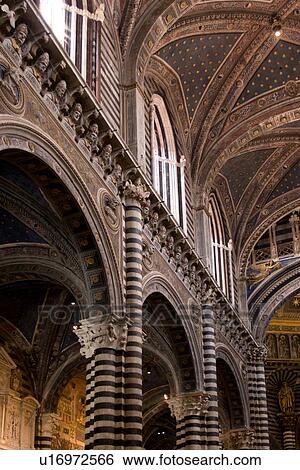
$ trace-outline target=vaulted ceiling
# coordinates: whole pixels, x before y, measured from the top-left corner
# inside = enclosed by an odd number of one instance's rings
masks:
[[[164,86],[177,116],[175,124],[185,139],[185,149],[190,166],[196,195],[194,203],[199,206],[204,205],[212,191],[218,192],[238,252],[250,239],[252,234],[266,218],[271,222],[300,205],[300,155],[299,151],[300,109],[300,0],[239,1],[161,0],[127,1],[127,8],[135,6],[134,26],[127,47],[123,52],[125,61],[131,71],[136,70],[137,79],[143,87],[145,77],[149,74]],[[272,26],[274,15],[280,19],[282,33],[280,37],[275,36]]]

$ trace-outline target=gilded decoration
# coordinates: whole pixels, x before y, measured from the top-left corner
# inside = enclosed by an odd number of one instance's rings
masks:
[[[281,263],[278,261],[271,260],[264,263],[263,263],[252,265],[247,269],[247,277],[249,281],[250,284],[255,284],[260,282],[270,275],[271,274],[276,271],[282,267]]]

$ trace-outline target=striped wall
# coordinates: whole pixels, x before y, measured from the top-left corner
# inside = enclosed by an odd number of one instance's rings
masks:
[[[111,13],[109,8],[105,8],[105,19],[101,27],[101,48],[100,55],[101,59],[100,70],[100,101],[106,117],[113,129],[120,130],[120,75],[118,66],[117,47],[115,38],[114,23],[111,17]]]

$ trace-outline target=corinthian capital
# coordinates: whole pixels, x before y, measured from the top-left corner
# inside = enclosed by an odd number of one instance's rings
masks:
[[[268,350],[266,346],[262,345],[257,346],[255,345],[251,345],[248,351],[248,355],[249,359],[255,361],[255,362],[259,361],[263,361],[266,360],[268,354]]]
[[[145,206],[150,195],[150,191],[148,191],[146,186],[141,180],[141,178],[137,178],[133,183],[130,179],[127,182],[126,180],[124,192],[125,197],[135,199],[140,203]]]
[[[100,348],[109,348],[117,350],[126,350],[129,321],[126,317],[117,317],[107,316],[104,318],[99,318],[85,319],[80,321],[79,325],[74,328],[74,333],[78,336],[81,347],[81,354],[87,358],[92,357],[96,350]]]
[[[175,417],[177,422],[183,419],[187,416],[201,416],[207,413],[209,402],[209,395],[203,392],[196,392],[194,393],[181,395],[168,399],[167,403],[171,411],[171,415]]]
[[[226,450],[247,449],[252,449],[254,444],[255,438],[255,433],[253,429],[247,428],[241,428],[239,429],[234,429],[227,432],[221,435],[221,440],[223,444],[223,448]]]

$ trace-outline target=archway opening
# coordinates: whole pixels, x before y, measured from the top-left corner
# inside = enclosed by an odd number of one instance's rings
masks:
[[[69,180],[64,183],[60,177],[61,171],[57,165],[57,174],[43,161],[30,153],[18,150],[11,150],[0,153],[0,349],[0,392],[4,390],[8,398],[0,414],[7,416],[7,434],[2,448],[14,449],[49,448],[83,448],[83,422],[78,416],[79,399],[82,413],[84,406],[84,395],[85,359],[80,356],[78,339],[73,331],[74,325],[91,312],[105,310],[109,304],[108,284],[100,252],[92,229],[77,198],[78,188]],[[30,413],[30,429],[24,435],[21,409],[17,405],[24,402]],[[47,430],[42,426],[46,416],[55,415],[47,424]],[[69,413],[62,412],[69,400]],[[80,383],[81,396],[74,394]],[[7,405],[15,407],[13,415]],[[68,392],[68,381],[73,384]],[[50,433],[50,424],[54,426]]]
[[[225,360],[218,358],[217,361],[217,376],[218,398],[219,426],[220,424],[221,441],[224,449],[233,449],[234,434],[245,427],[245,416],[239,388],[235,377],[230,367]]]

